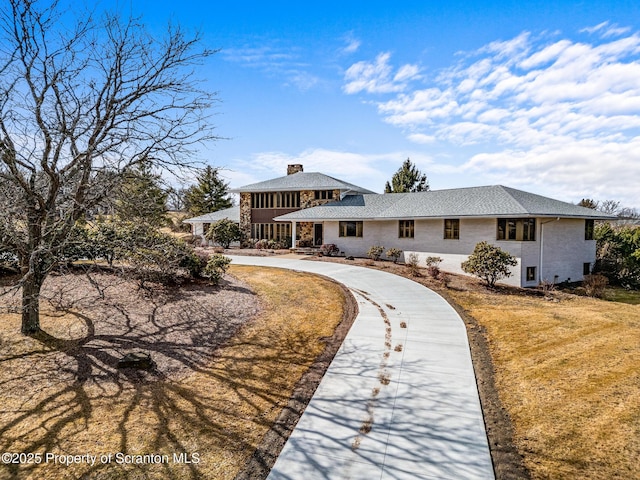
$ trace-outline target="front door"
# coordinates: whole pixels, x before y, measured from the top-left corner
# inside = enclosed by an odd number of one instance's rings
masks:
[[[321,246],[323,243],[323,224],[314,224],[314,245],[317,246]]]

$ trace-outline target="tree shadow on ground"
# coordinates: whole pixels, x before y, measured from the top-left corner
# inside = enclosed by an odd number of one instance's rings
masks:
[[[80,288],[67,293],[70,304],[54,313],[59,316],[52,326],[29,340],[30,349],[23,351],[12,350],[0,358],[4,374],[0,374],[0,387],[3,392],[3,406],[0,410],[0,451],[66,455],[113,455],[109,463],[98,461],[93,466],[83,460],[68,466],[59,463],[5,464],[0,467],[0,479],[43,478],[44,472],[51,478],[224,478],[220,471],[236,469],[245,452],[251,453],[291,394],[288,372],[297,367],[305,368],[309,366],[308,344],[314,339],[301,332],[284,335],[277,331],[246,337],[239,343],[232,340],[240,328],[259,311],[258,300],[244,285],[232,281],[214,296],[212,287],[204,285],[183,286],[180,297],[162,294],[143,299],[128,283],[102,284],[104,298]],[[148,371],[117,367],[118,359],[131,350],[149,352],[156,367]],[[159,454],[160,464],[147,459],[143,464],[116,462],[117,452],[133,455]],[[218,297],[213,304],[207,297]]]

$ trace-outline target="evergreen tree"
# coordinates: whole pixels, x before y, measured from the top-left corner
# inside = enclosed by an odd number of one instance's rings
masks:
[[[153,173],[149,165],[143,163],[125,174],[122,179],[115,204],[116,215],[122,220],[145,223],[156,227],[167,225],[167,200],[168,194],[161,184],[161,176]]]
[[[207,166],[197,178],[198,183],[187,190],[186,195],[186,205],[187,209],[193,216],[197,216],[231,207],[232,203],[228,193],[228,184],[223,181],[219,176],[217,168]]]
[[[387,181],[385,187],[385,193],[393,193],[414,192],[427,191],[430,189],[426,174],[422,174],[412,162],[407,158],[402,165],[392,177],[391,182]]]

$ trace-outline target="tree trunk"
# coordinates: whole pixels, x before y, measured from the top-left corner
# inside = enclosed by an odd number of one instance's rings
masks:
[[[39,273],[31,273],[27,278],[22,287],[22,325],[21,330],[24,335],[32,335],[40,331],[39,306],[39,301],[41,288],[44,281],[45,276]]]

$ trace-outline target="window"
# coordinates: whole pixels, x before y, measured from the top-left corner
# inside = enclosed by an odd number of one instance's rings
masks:
[[[363,237],[363,221],[339,221],[339,237]]]
[[[585,240],[594,240],[594,220],[590,219],[592,220],[587,219],[586,221],[585,219]]]
[[[535,241],[535,233],[536,221],[532,218],[506,218],[497,220],[497,240],[531,241]]]
[[[333,191],[331,190],[316,190],[315,193],[315,200],[329,200],[333,199]]]
[[[583,264],[583,275],[589,275],[591,272],[591,263],[588,262]]]
[[[536,279],[536,268],[535,266],[531,266],[526,268],[526,281],[528,282],[537,280]]]
[[[399,238],[414,238],[414,220],[399,220]]]
[[[459,239],[459,233],[460,229],[459,224],[459,219],[444,219],[444,239]]]
[[[252,234],[251,234],[253,239],[259,240],[263,239],[280,241],[285,240],[291,237],[291,229],[292,225],[289,223],[255,223],[251,225]]]
[[[251,204],[252,208],[257,209],[292,208],[300,208],[300,192],[274,192],[270,193],[251,193]]]

